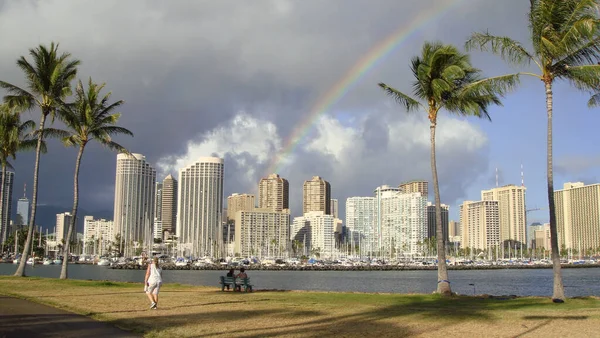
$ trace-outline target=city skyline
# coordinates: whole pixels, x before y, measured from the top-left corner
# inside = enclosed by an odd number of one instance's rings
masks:
[[[319,6],[295,2],[287,6],[258,1],[253,5],[237,5],[234,12],[228,4],[149,6],[110,2],[83,2],[70,6],[59,4],[55,16],[53,7],[40,3],[8,2],[0,8],[0,21],[7,27],[20,24],[15,17],[31,23],[12,36],[9,29],[0,30],[0,36],[8,45],[0,53],[0,70],[5,80],[18,85],[23,81],[13,62],[38,43],[60,42],[62,48],[84,61],[80,73],[106,83],[116,99],[124,98],[122,124],[137,135],[123,143],[130,151],[142,153],[155,165],[161,178],[188,159],[215,154],[229,162],[224,196],[236,192],[255,193],[256,181],[265,176],[275,156],[285,149],[291,150],[276,164],[278,173],[295,187],[309,176],[322,175],[336,188],[333,198],[367,195],[373,186],[398,184],[411,179],[430,179],[426,134],[429,130],[423,116],[407,116],[375,87],[379,80],[396,84],[403,90],[410,86],[406,79],[410,58],[417,54],[424,39],[438,39],[461,47],[470,32],[488,30],[516,37],[525,36],[526,22],[508,26],[504,23],[525,11],[528,4],[515,0],[511,6],[487,1],[458,4],[450,11],[434,18],[427,26],[410,26],[410,19],[448,1],[430,0],[409,6],[401,2],[385,1],[375,8],[364,2],[345,6],[335,1]],[[477,199],[480,191],[494,186],[495,167],[500,169],[500,184],[520,183],[520,164],[524,165],[529,207],[546,205],[545,181],[545,140],[543,92],[538,81],[523,80],[520,90],[503,100],[505,106],[491,108],[492,122],[444,117],[440,120],[438,147],[442,203],[450,204],[450,219],[458,220],[458,207],[464,200]],[[563,83],[556,86],[555,145],[556,187],[570,181],[598,182],[600,159],[590,146],[598,136],[590,129],[600,121],[600,116],[585,107],[586,96],[570,92]],[[76,154],[53,141],[48,142],[54,161],[45,161],[40,174],[39,204],[55,204],[68,210],[72,200],[71,178],[69,173]],[[82,209],[110,209],[114,191],[111,174],[115,158],[96,147],[84,159],[81,176],[81,191],[94,192],[80,196]],[[303,122],[324,96],[372,50],[403,25],[416,32],[381,57],[314,121]],[[473,64],[491,76],[508,71],[499,59],[484,53],[472,53]],[[15,162],[15,188],[31,182],[33,155],[25,152]],[[210,29],[201,29],[197,20],[182,13],[197,13],[231,23],[224,28],[211,21],[205,23]],[[146,46],[157,46],[167,57],[169,67],[158,67]],[[62,24],[73,16],[86,23],[81,30],[72,30]],[[299,210],[301,192],[292,188],[290,209]],[[547,210],[528,214],[531,221],[547,222]],[[258,16],[252,27],[240,26],[250,12]],[[110,12],[109,20],[99,20],[90,13]],[[151,24],[145,18],[155,12],[163,14]],[[315,31],[305,32],[305,20],[311,20]],[[463,25],[465,12],[478,19]],[[92,32],[103,35],[97,40],[84,39]],[[118,46],[119,56],[100,51],[113,50],[112,44]],[[310,53],[319,50],[330,51],[312,58]],[[297,142],[289,138],[297,133],[304,135]],[[322,13],[338,13],[334,19]],[[293,52],[279,54],[280,47]],[[493,17],[477,14],[495,12]],[[234,88],[225,94],[222,87]],[[154,123],[140,123],[150,118]]]

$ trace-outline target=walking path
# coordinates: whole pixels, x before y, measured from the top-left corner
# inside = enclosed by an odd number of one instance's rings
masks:
[[[96,321],[87,317],[33,302],[21,299],[3,296],[0,296],[0,338],[23,337],[120,337],[141,337],[128,332],[114,327],[109,324]]]

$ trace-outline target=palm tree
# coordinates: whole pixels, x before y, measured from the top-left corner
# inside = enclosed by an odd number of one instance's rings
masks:
[[[436,162],[435,141],[438,113],[443,109],[450,113],[456,114],[460,116],[473,116],[490,119],[487,108],[492,105],[501,105],[500,98],[518,82],[518,74],[482,79],[480,70],[472,66],[468,55],[461,52],[455,47],[451,45],[445,45],[439,42],[425,42],[422,48],[421,56],[414,57],[411,61],[411,69],[415,79],[412,84],[413,90],[412,97],[383,83],[378,84],[382,89],[404,107],[407,112],[422,110],[427,113],[430,123],[430,131],[431,151],[430,156],[435,200],[438,267],[438,274],[437,293],[448,297],[452,294],[448,277],[445,250],[445,244],[442,229],[441,202]]]
[[[487,32],[472,34],[466,44],[466,48],[492,52],[501,56],[503,60],[514,65],[527,66],[533,63],[537,68],[538,73],[524,72],[522,74],[534,77],[542,81],[545,87],[547,116],[547,188],[554,278],[552,299],[556,302],[563,302],[565,298],[561,270],[555,209],[553,175],[553,139],[552,128],[553,106],[553,94],[552,87],[555,80],[567,80],[579,90],[597,91],[600,84],[600,65],[596,64],[600,57],[600,23],[597,12],[598,0],[530,0],[530,9],[528,19],[532,51],[527,50],[521,43],[508,37],[493,36]],[[587,102],[591,106],[598,105],[600,96],[595,95]]]
[[[27,239],[24,246],[21,260],[14,276],[24,276],[27,258],[29,253],[34,229],[37,204],[37,195],[40,155],[42,148],[46,118],[50,116],[54,120],[55,112],[65,98],[71,94],[71,81],[76,77],[79,60],[72,59],[69,53],[58,54],[58,44],[51,43],[49,47],[41,45],[34,49],[30,49],[29,53],[33,60],[32,64],[22,55],[17,61],[17,65],[25,75],[27,90],[0,80],[0,88],[4,89],[9,93],[3,99],[9,107],[17,107],[24,111],[37,107],[42,112],[38,128],[31,209]]]
[[[125,102],[121,100],[109,104],[111,92],[101,97],[100,93],[106,84],[97,85],[90,77],[87,92],[82,82],[78,81],[75,94],[75,99],[73,103],[63,105],[60,110],[58,116],[65,124],[69,131],[51,128],[46,129],[47,136],[62,136],[63,143],[68,147],[79,147],[75,165],[74,182],[74,196],[72,214],[67,235],[68,240],[72,235],[75,227],[79,198],[79,186],[78,181],[82,157],[86,147],[90,142],[95,141],[111,150],[125,153],[129,153],[124,147],[113,141],[112,136],[122,134],[133,136],[132,132],[125,128],[116,125],[121,115],[113,112]],[[60,279],[68,278],[67,271],[69,249],[68,245],[64,252],[65,258],[62,265]]]
[[[30,150],[35,148],[37,141],[31,138],[29,134],[25,134],[28,130],[35,128],[35,124],[31,119],[21,123],[20,115],[18,111],[14,109],[10,109],[7,105],[0,105],[0,152],[1,174],[0,182],[5,182],[7,168],[12,168],[12,166],[8,161],[9,158],[16,159],[16,153],[23,150]],[[7,228],[2,223],[0,230],[2,245],[2,253],[4,246],[4,242],[7,236]],[[4,199],[4,184],[0,190],[0,210],[5,210]],[[45,151],[45,147],[41,150]]]

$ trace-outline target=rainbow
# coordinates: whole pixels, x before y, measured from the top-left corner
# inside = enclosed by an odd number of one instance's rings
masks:
[[[421,28],[434,20],[439,18],[466,0],[447,0],[442,4],[423,11],[422,11],[407,24],[404,24],[391,34],[381,41],[373,48],[353,65],[353,66],[334,86],[318,99],[310,111],[294,129],[287,140],[279,153],[274,156],[268,168],[266,175],[279,172],[285,159],[291,154],[309,132],[318,119],[336,103],[347,94],[350,89],[366,74],[372,69],[389,54],[394,51],[405,41]]]

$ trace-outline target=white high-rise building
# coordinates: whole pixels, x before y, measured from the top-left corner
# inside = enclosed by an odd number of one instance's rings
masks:
[[[176,233],[179,239],[179,248],[185,256],[192,255],[198,257],[206,255],[213,257],[218,256],[223,248],[222,220],[223,204],[223,191],[224,159],[215,157],[201,157],[194,163],[179,170],[178,208]]]
[[[346,224],[347,240],[352,247],[355,247],[359,245],[362,247],[368,247],[371,240],[374,229],[377,225],[377,210],[376,206],[377,201],[375,197],[351,197],[346,199]]]
[[[126,256],[134,256],[142,250],[150,250],[153,242],[153,231],[155,195],[156,172],[154,168],[146,162],[145,156],[136,153],[128,154],[121,153],[117,155],[114,210],[114,220],[115,234],[120,234],[125,247],[123,251]]]
[[[68,231],[70,224],[72,216],[70,212],[61,213],[56,215],[56,240],[57,244],[61,244],[64,239],[65,245],[67,242],[66,238],[68,235]],[[75,228],[71,236],[73,241],[76,237],[76,230]]]
[[[325,213],[324,211],[311,211],[300,217],[296,217],[293,221],[291,239],[301,243],[305,253],[311,254],[319,252],[320,258],[332,258],[335,248],[335,238],[334,234],[336,222],[334,217]]]
[[[84,248],[84,253],[89,254],[107,254],[109,245],[115,240],[114,223],[113,221],[104,219],[96,219],[92,216],[84,216],[84,232],[83,236]]]
[[[12,206],[12,197],[14,177],[14,173],[10,171],[6,171],[5,175],[4,184],[0,187],[3,191],[3,199],[0,205],[0,243],[3,243],[8,237],[8,233],[10,230],[10,225]]]
[[[379,246],[373,248],[373,252],[395,257],[402,255],[418,255],[422,249],[418,243],[422,243],[427,236],[427,200],[420,192],[404,193],[396,188],[384,186],[375,190],[377,200],[378,222],[377,230],[378,228],[380,238],[376,242]]]

